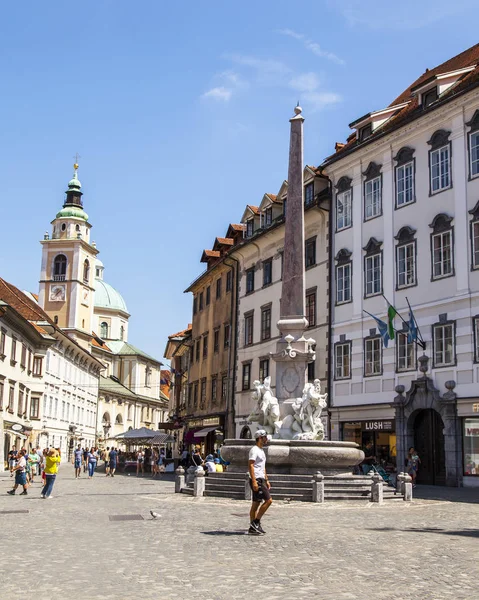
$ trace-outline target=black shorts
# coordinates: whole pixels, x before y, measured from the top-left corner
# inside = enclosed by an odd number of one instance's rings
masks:
[[[270,491],[267,485],[265,480],[261,478],[256,479],[259,487],[257,492],[253,488],[252,481],[250,478],[249,483],[252,490],[252,498],[253,502],[258,502],[267,501],[271,499]]]

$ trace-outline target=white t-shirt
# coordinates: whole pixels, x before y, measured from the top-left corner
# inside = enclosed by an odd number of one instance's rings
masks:
[[[214,472],[216,471],[216,467],[214,462],[208,461],[205,464],[209,473]]]
[[[255,444],[251,449],[249,453],[249,461],[254,460],[254,472],[256,479],[260,478],[265,479],[265,470],[266,456],[264,450],[260,448]]]
[[[17,466],[21,468],[17,470],[21,471],[19,472],[24,472],[26,467],[26,460],[24,456],[22,456],[18,461]]]

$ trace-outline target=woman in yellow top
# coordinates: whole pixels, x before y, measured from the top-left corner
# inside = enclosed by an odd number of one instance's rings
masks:
[[[46,482],[42,490],[41,495],[43,499],[52,498],[51,494],[58,470],[58,465],[61,461],[61,457],[60,452],[52,448],[47,455],[45,461],[45,466],[44,473],[45,471]]]

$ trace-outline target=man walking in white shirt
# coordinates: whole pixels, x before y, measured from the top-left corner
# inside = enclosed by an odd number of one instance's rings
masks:
[[[268,438],[265,430],[261,429],[255,432],[255,437],[256,443],[251,449],[249,453],[249,480],[252,491],[252,505],[250,511],[250,525],[248,533],[254,535],[261,535],[265,533],[261,525],[261,519],[272,503],[270,491],[271,486],[268,479],[266,471],[266,456],[263,448],[268,444]]]

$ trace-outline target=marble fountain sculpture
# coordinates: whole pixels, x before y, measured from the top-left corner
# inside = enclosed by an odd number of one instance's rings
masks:
[[[315,360],[315,339],[304,337],[309,323],[305,316],[304,206],[303,157],[303,122],[302,109],[297,105],[291,124],[288,179],[288,198],[285,225],[285,237],[280,320],[277,325],[281,335],[272,358],[276,364],[276,383],[274,395],[271,386],[271,378],[267,377],[263,382],[255,381],[252,396],[255,406],[249,420],[270,434],[271,439],[267,447],[267,468],[269,473],[314,474],[320,471],[325,475],[340,475],[352,473],[352,468],[364,459],[364,454],[356,443],[324,440],[325,434],[320,412],[327,407],[327,394],[322,394],[319,379],[310,384],[306,380],[308,363]],[[231,463],[228,470],[247,473],[248,455],[253,440],[226,439],[222,451],[222,456]]]

